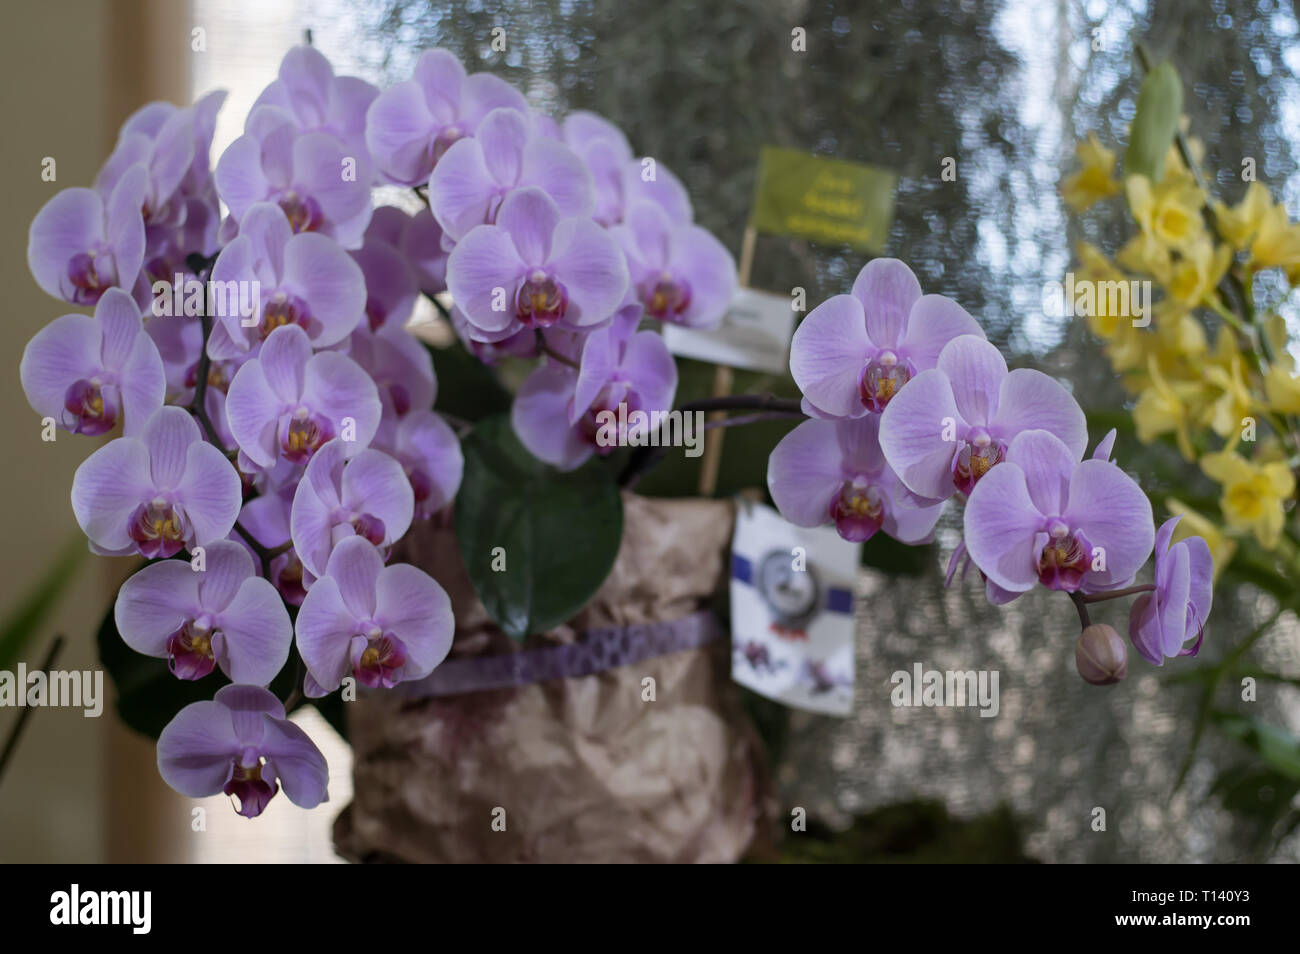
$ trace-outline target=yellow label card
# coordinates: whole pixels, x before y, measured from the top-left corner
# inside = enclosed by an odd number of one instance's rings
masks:
[[[761,151],[752,224],[761,233],[798,237],[821,243],[842,245],[874,253],[883,252],[893,213],[895,174],[882,169],[850,161],[816,156],[778,147],[764,147]]]

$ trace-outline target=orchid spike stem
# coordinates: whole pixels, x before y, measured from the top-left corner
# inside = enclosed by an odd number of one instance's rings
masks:
[[[1119,590],[1082,595],[1080,600],[1084,603],[1096,603],[1152,591],[1156,588],[1154,584],[1143,584]]]
[[[579,369],[578,363],[553,349],[546,341],[544,335],[541,330],[536,330],[536,338],[537,352],[538,356],[544,355],[550,359],[574,369]]]

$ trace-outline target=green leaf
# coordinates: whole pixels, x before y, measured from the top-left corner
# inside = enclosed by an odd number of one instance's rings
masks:
[[[553,628],[573,617],[600,587],[613,565],[622,536],[622,502],[611,474],[594,460],[571,473],[561,473],[533,458],[516,438],[507,416],[502,415],[480,422],[464,442],[465,472],[454,510],[460,552],[477,593],[491,616],[508,635],[517,639]]]
[[[1293,780],[1300,780],[1300,741],[1285,729],[1253,717],[1246,717],[1224,712],[1215,712],[1212,717],[1219,729],[1255,751],[1269,766],[1272,770]]]
[[[511,401],[509,392],[503,387],[491,368],[485,365],[458,341],[446,348],[427,346],[433,362],[438,388],[435,409],[469,421],[477,421],[488,416],[508,411]]]
[[[46,618],[85,555],[89,552],[84,538],[79,533],[63,547],[48,568],[0,626],[0,670],[10,670],[18,660],[25,646],[35,635],[38,628]]]
[[[862,547],[860,561],[862,566],[876,569],[894,576],[920,577],[931,571],[939,564],[940,554],[938,544],[909,545],[903,544],[889,537],[884,533],[878,532]]]
[[[1144,80],[1138,99],[1136,115],[1132,124],[1130,141],[1124,161],[1125,175],[1145,175],[1152,183],[1159,182],[1163,175],[1166,156],[1176,134],[1182,111],[1183,97],[1181,82],[1176,69],[1166,60],[1153,68]]]

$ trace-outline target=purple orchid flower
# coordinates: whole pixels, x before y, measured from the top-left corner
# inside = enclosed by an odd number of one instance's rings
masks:
[[[412,488],[416,517],[426,519],[441,510],[453,500],[459,488],[463,472],[463,457],[459,441],[455,433],[439,415],[422,406],[411,411],[399,420],[388,419],[382,423],[373,443],[376,448],[390,455],[400,463]]]
[[[482,333],[474,328],[465,317],[461,309],[453,304],[451,311],[451,320],[454,331],[464,347],[474,355],[483,364],[491,366],[506,357],[534,357],[537,351],[536,334],[534,329],[523,327],[499,340],[483,341],[473,336]],[[544,330],[543,335],[551,333]]]
[[[1207,542],[1197,535],[1170,545],[1174,531],[1181,517],[1173,516],[1160,527],[1155,536],[1155,590],[1140,595],[1131,608],[1129,628],[1130,639],[1141,655],[1156,666],[1161,666],[1166,658],[1198,654],[1212,602],[1213,588],[1213,560]]]
[[[416,63],[412,80],[401,82],[380,93],[367,112],[366,143],[379,170],[395,183],[412,186],[425,182],[445,153],[460,139],[474,135],[481,120],[494,108],[510,108],[527,114],[525,98],[504,80],[487,73],[466,74],[463,65],[448,51],[438,49],[425,51]]]
[[[145,225],[179,225],[183,221],[184,205],[173,200],[194,163],[197,141],[194,109],[181,109],[167,102],[148,105],[131,117],[123,127],[116,147],[96,178],[95,189],[107,199],[126,171],[137,164],[147,171],[145,194],[141,209]]]
[[[956,303],[942,295],[922,295],[920,285],[910,267],[895,259],[874,259],[859,272],[850,295],[836,295],[819,305],[801,322],[792,339],[790,363],[793,376],[804,395],[804,410],[812,416],[826,418],[857,417],[882,410],[912,377],[935,366],[941,349],[955,337],[966,334],[984,337],[976,321]]]
[[[594,207],[594,188],[591,175],[581,159],[561,142],[534,134],[527,116],[513,108],[498,108],[485,115],[472,138],[455,142],[435,167],[429,182],[429,196],[432,212],[448,238],[459,242],[474,226],[493,223],[504,197],[516,189],[535,185],[552,198],[563,217],[590,217]]]
[[[961,580],[965,579],[972,564],[964,542],[959,541],[950,558],[945,577],[945,587],[950,587],[954,578],[960,569]],[[984,583],[987,598],[991,605],[1003,605],[1016,599],[1022,594],[1003,589],[981,572],[980,576]],[[1117,433],[1113,428],[1098,444],[1092,455],[1093,460],[1109,461]]]
[[[361,536],[342,540],[330,556],[327,572],[309,591],[296,619],[297,645],[312,680],[306,694],[319,696],[338,688],[346,676],[353,675],[362,686],[390,688],[400,682],[420,679],[432,672],[447,655],[452,641],[454,622],[450,601],[445,591],[432,578],[412,565],[400,564],[385,567],[380,553]]]
[[[27,254],[28,265],[38,285],[51,296],[78,305],[95,305],[106,289],[115,286],[131,292],[135,285],[145,254],[145,229],[141,210],[145,201],[148,173],[143,165],[130,166],[105,201],[94,189],[74,188],[57,193],[39,211],[31,224]]]
[[[194,702],[181,710],[164,729],[157,742],[158,771],[168,785],[181,794],[195,799],[222,793],[238,798],[238,814],[251,818],[259,816],[282,785],[287,798],[300,808],[313,808],[327,800],[328,768],[324,757],[302,729],[287,719],[283,705],[271,692],[257,686],[229,685],[219,690],[211,701]]]
[[[366,292],[365,313],[369,329],[375,331],[388,324],[401,330],[412,315],[419,292],[416,276],[407,258],[398,248],[381,238],[372,229],[367,231],[365,242],[360,249],[349,253],[359,266],[364,278]]]
[[[614,434],[602,424],[602,418],[615,421],[615,431],[626,421],[631,430],[634,412],[640,412],[649,427],[651,413],[671,410],[677,386],[677,370],[672,356],[659,333],[634,331],[640,314],[638,309],[589,334],[582,343],[579,371],[550,360],[533,372],[520,388],[512,409],[512,424],[523,445],[536,457],[563,470],[573,470],[595,454],[607,455],[627,440],[627,433]]]
[[[361,267],[335,243],[322,235],[294,234],[281,210],[270,203],[260,203],[248,209],[241,232],[222,251],[212,269],[212,281],[227,289],[235,289],[241,307],[232,306],[230,293],[219,299],[219,316],[207,348],[213,358],[237,358],[281,326],[295,325],[303,329],[314,348],[325,348],[344,340],[364,317],[367,297],[365,277]],[[259,315],[241,315],[245,299],[261,310]]]
[[[268,549],[276,549],[291,543],[290,522],[290,510],[300,474],[295,474],[295,479],[278,486],[270,486],[260,495],[246,502],[240,514],[239,523],[260,545]],[[289,549],[272,558],[269,566],[271,582],[285,602],[299,607],[316,577],[305,569],[291,544]],[[236,534],[232,534],[231,540],[245,547],[250,556],[255,556],[244,539]]]
[[[250,113],[245,132],[224,151],[216,164],[215,179],[220,197],[226,202],[233,220],[243,227],[244,217],[252,206],[266,201],[280,206],[295,233],[319,232],[348,249],[360,248],[371,213],[370,172],[364,156],[349,155],[347,147],[331,134],[319,131],[302,133],[290,114],[274,106],[260,106]]]
[[[383,409],[383,420],[395,422],[413,409],[432,408],[436,397],[437,388],[432,361],[427,348],[411,334],[399,326],[386,325],[374,332],[359,327],[350,338],[350,357],[367,372],[376,385]]]
[[[99,299],[93,318],[77,314],[61,316],[42,329],[26,346],[20,365],[20,379],[29,403],[38,414],[54,419],[64,430],[96,436],[112,429],[120,416],[125,416],[124,433],[134,437],[165,400],[164,367],[154,342],[144,331],[140,313],[130,294],[112,287]]]
[[[974,564],[998,587],[1013,594],[1025,593],[1037,583],[1065,592],[1107,590],[1127,585],[1151,552],[1154,534],[1150,503],[1140,487],[1115,464],[1097,457],[1082,461],[1056,434],[1036,429],[1021,432],[1011,442],[1004,460],[977,483],[968,500],[964,520],[964,543]]]
[[[202,441],[197,424],[183,408],[161,407],[148,421],[138,437],[119,437],[95,451],[77,468],[72,485],[72,505],[77,521],[91,542],[92,550],[109,556],[137,552],[149,559],[171,557],[181,549],[218,541],[230,533],[239,511],[241,495],[240,477],[220,450]]]
[[[593,179],[594,206],[592,216],[601,225],[609,227],[622,221],[624,208],[624,176],[628,165],[633,159],[631,148],[623,132],[616,126],[593,112],[576,111],[565,116],[561,129],[563,140],[587,166]]]
[[[379,93],[378,88],[356,77],[335,75],[331,64],[319,51],[309,46],[301,45],[288,50],[281,62],[277,78],[265,88],[253,105],[251,112],[261,106],[277,107],[292,117],[298,129],[303,132],[321,131],[331,135],[343,144],[350,156],[364,158],[365,167],[371,166],[365,143],[366,112]]]
[[[563,218],[554,201],[541,190],[531,186],[512,193],[501,205],[495,225],[478,225],[451,251],[448,263],[448,288],[471,326],[472,336],[496,342],[527,328],[544,329],[560,324],[570,328],[588,327],[607,320],[621,304],[628,286],[628,270],[624,256],[610,234],[587,218]]]
[[[218,541],[205,546],[203,571],[196,571],[189,561],[165,560],[144,567],[124,583],[115,602],[116,627],[129,647],[145,655],[168,659],[172,673],[185,680],[199,679],[218,667],[234,682],[266,686],[286,663],[293,636],[291,621],[274,586],[256,575],[255,564],[247,549],[231,541]]]
[[[444,248],[444,234],[428,208],[422,208],[413,216],[394,206],[383,206],[375,210],[367,231],[367,241],[376,238],[395,248],[402,254],[413,273],[419,291],[431,296],[446,290],[445,277],[447,252]]]
[[[1059,382],[1037,370],[1025,369],[1008,370],[999,350],[980,336],[962,335],[948,342],[938,356],[937,367],[921,372],[889,403],[882,416],[881,443],[891,464],[907,486],[919,494],[943,499],[958,491],[969,495],[980,479],[1005,456],[1014,436],[1029,429],[1047,430],[1065,443],[1077,461],[1082,457],[1087,439],[1085,415],[1077,402]]]
[[[944,502],[919,497],[902,484],[888,464],[877,440],[881,421],[876,414],[860,418],[834,421],[812,419],[799,424],[780,441],[769,457],[767,480],[772,499],[783,516],[796,526],[811,527],[833,524],[842,538],[855,542],[868,541],[878,530],[905,544],[928,542],[941,513]]]
[[[336,440],[324,445],[309,462],[293,498],[290,526],[294,548],[305,568],[318,577],[325,575],[331,552],[340,540],[353,535],[362,537],[372,545],[387,550],[409,530],[414,514],[413,489],[401,464],[391,456],[373,448],[362,450],[349,460],[346,444]]]
[[[618,127],[596,114],[584,111],[576,111],[565,116],[561,133],[563,140],[583,161],[591,172],[595,188],[595,208],[592,217],[607,228],[623,222],[628,209],[637,202],[648,201],[659,205],[674,225],[687,225],[693,220],[693,212],[688,193],[678,178],[664,166],[648,157],[636,159],[624,134]]]
[[[611,229],[627,255],[631,282],[648,315],[660,320],[697,328],[712,328],[719,323],[729,306],[737,285],[736,266],[731,254],[712,234],[695,225],[675,223],[658,203],[637,200],[628,208],[624,224]]]
[[[253,467],[271,468],[280,457],[295,463],[303,463],[328,441],[340,436],[348,457],[367,447],[379,424],[382,408],[375,383],[357,363],[345,355],[327,351],[314,354],[306,332],[296,325],[288,325],[275,329],[261,346],[260,354],[240,367],[229,387],[225,408],[230,431]]]
[[[446,290],[446,269],[448,254],[444,249],[444,235],[430,209],[424,208],[411,217],[397,246],[405,255],[415,273],[420,290],[427,295],[431,296]]]
[[[174,196],[193,197],[206,195],[211,186],[210,150],[215,131],[216,117],[227,95],[225,91],[219,90],[207,94],[190,106],[182,107],[163,101],[154,101],[140,108],[123,123],[115,148],[96,178],[95,187],[106,199],[127,169],[136,164],[145,164],[149,174],[148,198],[145,218],[151,222],[165,220],[167,216],[149,215],[165,210]],[[188,165],[177,174],[177,167],[186,153],[190,156]]]

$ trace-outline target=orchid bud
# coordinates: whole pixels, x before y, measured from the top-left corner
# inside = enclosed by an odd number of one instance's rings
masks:
[[[1125,677],[1127,670],[1127,649],[1124,641],[1113,627],[1102,624],[1092,624],[1083,629],[1076,643],[1075,653],[1077,670],[1084,680],[1092,685],[1108,685],[1117,683]]]

